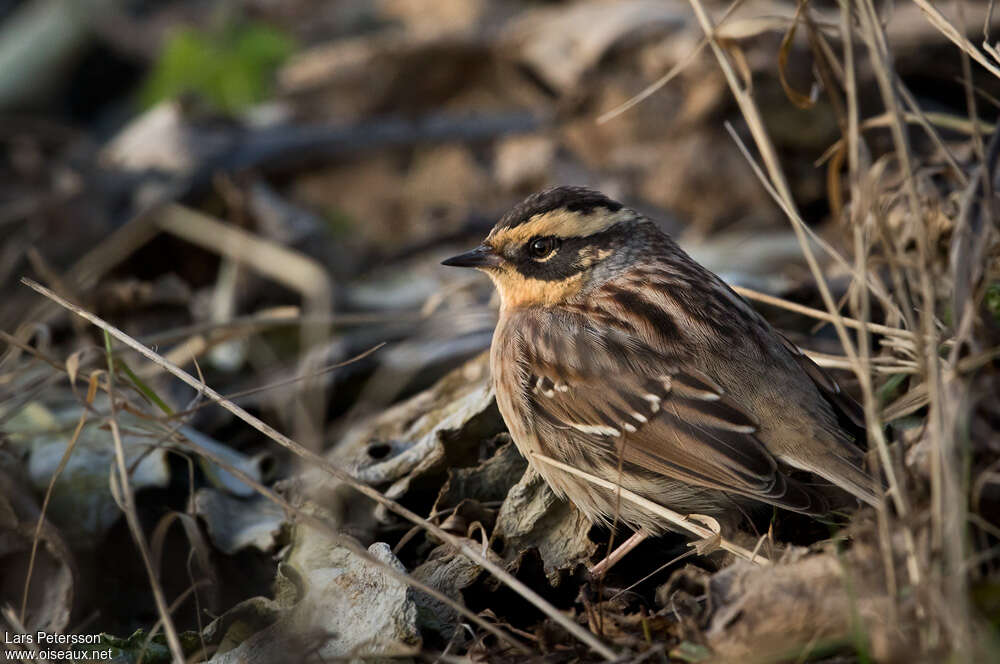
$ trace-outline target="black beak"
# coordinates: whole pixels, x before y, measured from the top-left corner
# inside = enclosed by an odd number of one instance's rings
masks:
[[[500,261],[499,257],[494,253],[492,247],[484,244],[471,251],[452,257],[442,262],[442,265],[458,267],[484,268],[495,267],[499,265]]]

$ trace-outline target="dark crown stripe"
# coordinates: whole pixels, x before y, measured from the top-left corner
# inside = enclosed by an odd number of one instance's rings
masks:
[[[511,228],[521,225],[537,215],[561,209],[584,214],[589,214],[599,207],[614,212],[619,210],[624,206],[599,192],[584,187],[570,186],[559,186],[532,195],[511,209],[497,224],[497,228]]]

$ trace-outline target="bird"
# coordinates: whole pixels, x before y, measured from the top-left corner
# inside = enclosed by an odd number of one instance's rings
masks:
[[[487,274],[500,294],[500,310],[490,349],[491,378],[499,410],[519,451],[557,495],[572,502],[595,524],[623,523],[643,538],[671,529],[662,518],[620,497],[618,493],[538,459],[538,454],[601,478],[680,513],[709,515],[727,522],[766,505],[821,517],[843,501],[878,505],[877,482],[865,467],[862,409],[838,384],[715,274],[696,262],[649,218],[593,189],[560,185],[530,196],[503,215],[477,248],[444,261],[442,265],[477,269]]]

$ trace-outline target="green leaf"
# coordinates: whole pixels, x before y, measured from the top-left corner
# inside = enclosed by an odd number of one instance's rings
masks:
[[[985,298],[985,304],[987,309],[996,321],[1000,324],[1000,282],[994,282],[987,287]]]
[[[274,27],[259,23],[243,23],[217,32],[190,28],[177,31],[167,41],[158,59],[142,88],[140,97],[144,107],[150,107],[164,100],[187,94],[194,94],[218,110],[229,113],[235,113],[265,99],[270,91],[272,75],[276,69],[295,49],[295,42],[292,37]]]
[[[711,650],[705,646],[688,641],[683,641],[675,648],[670,651],[669,656],[686,662],[697,663],[710,659],[713,656]]]
[[[908,374],[901,373],[894,374],[888,378],[884,384],[877,390],[877,397],[882,407],[900,395],[904,381],[910,378]]]
[[[162,411],[168,415],[172,415],[173,411],[138,375],[134,373],[128,365],[121,359],[115,359],[115,366],[123,371],[137,389]]]

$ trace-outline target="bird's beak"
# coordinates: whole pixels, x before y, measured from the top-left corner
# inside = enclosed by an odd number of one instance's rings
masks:
[[[458,267],[485,268],[498,267],[500,264],[500,258],[489,245],[483,244],[473,250],[450,258],[442,262],[442,265]]]

